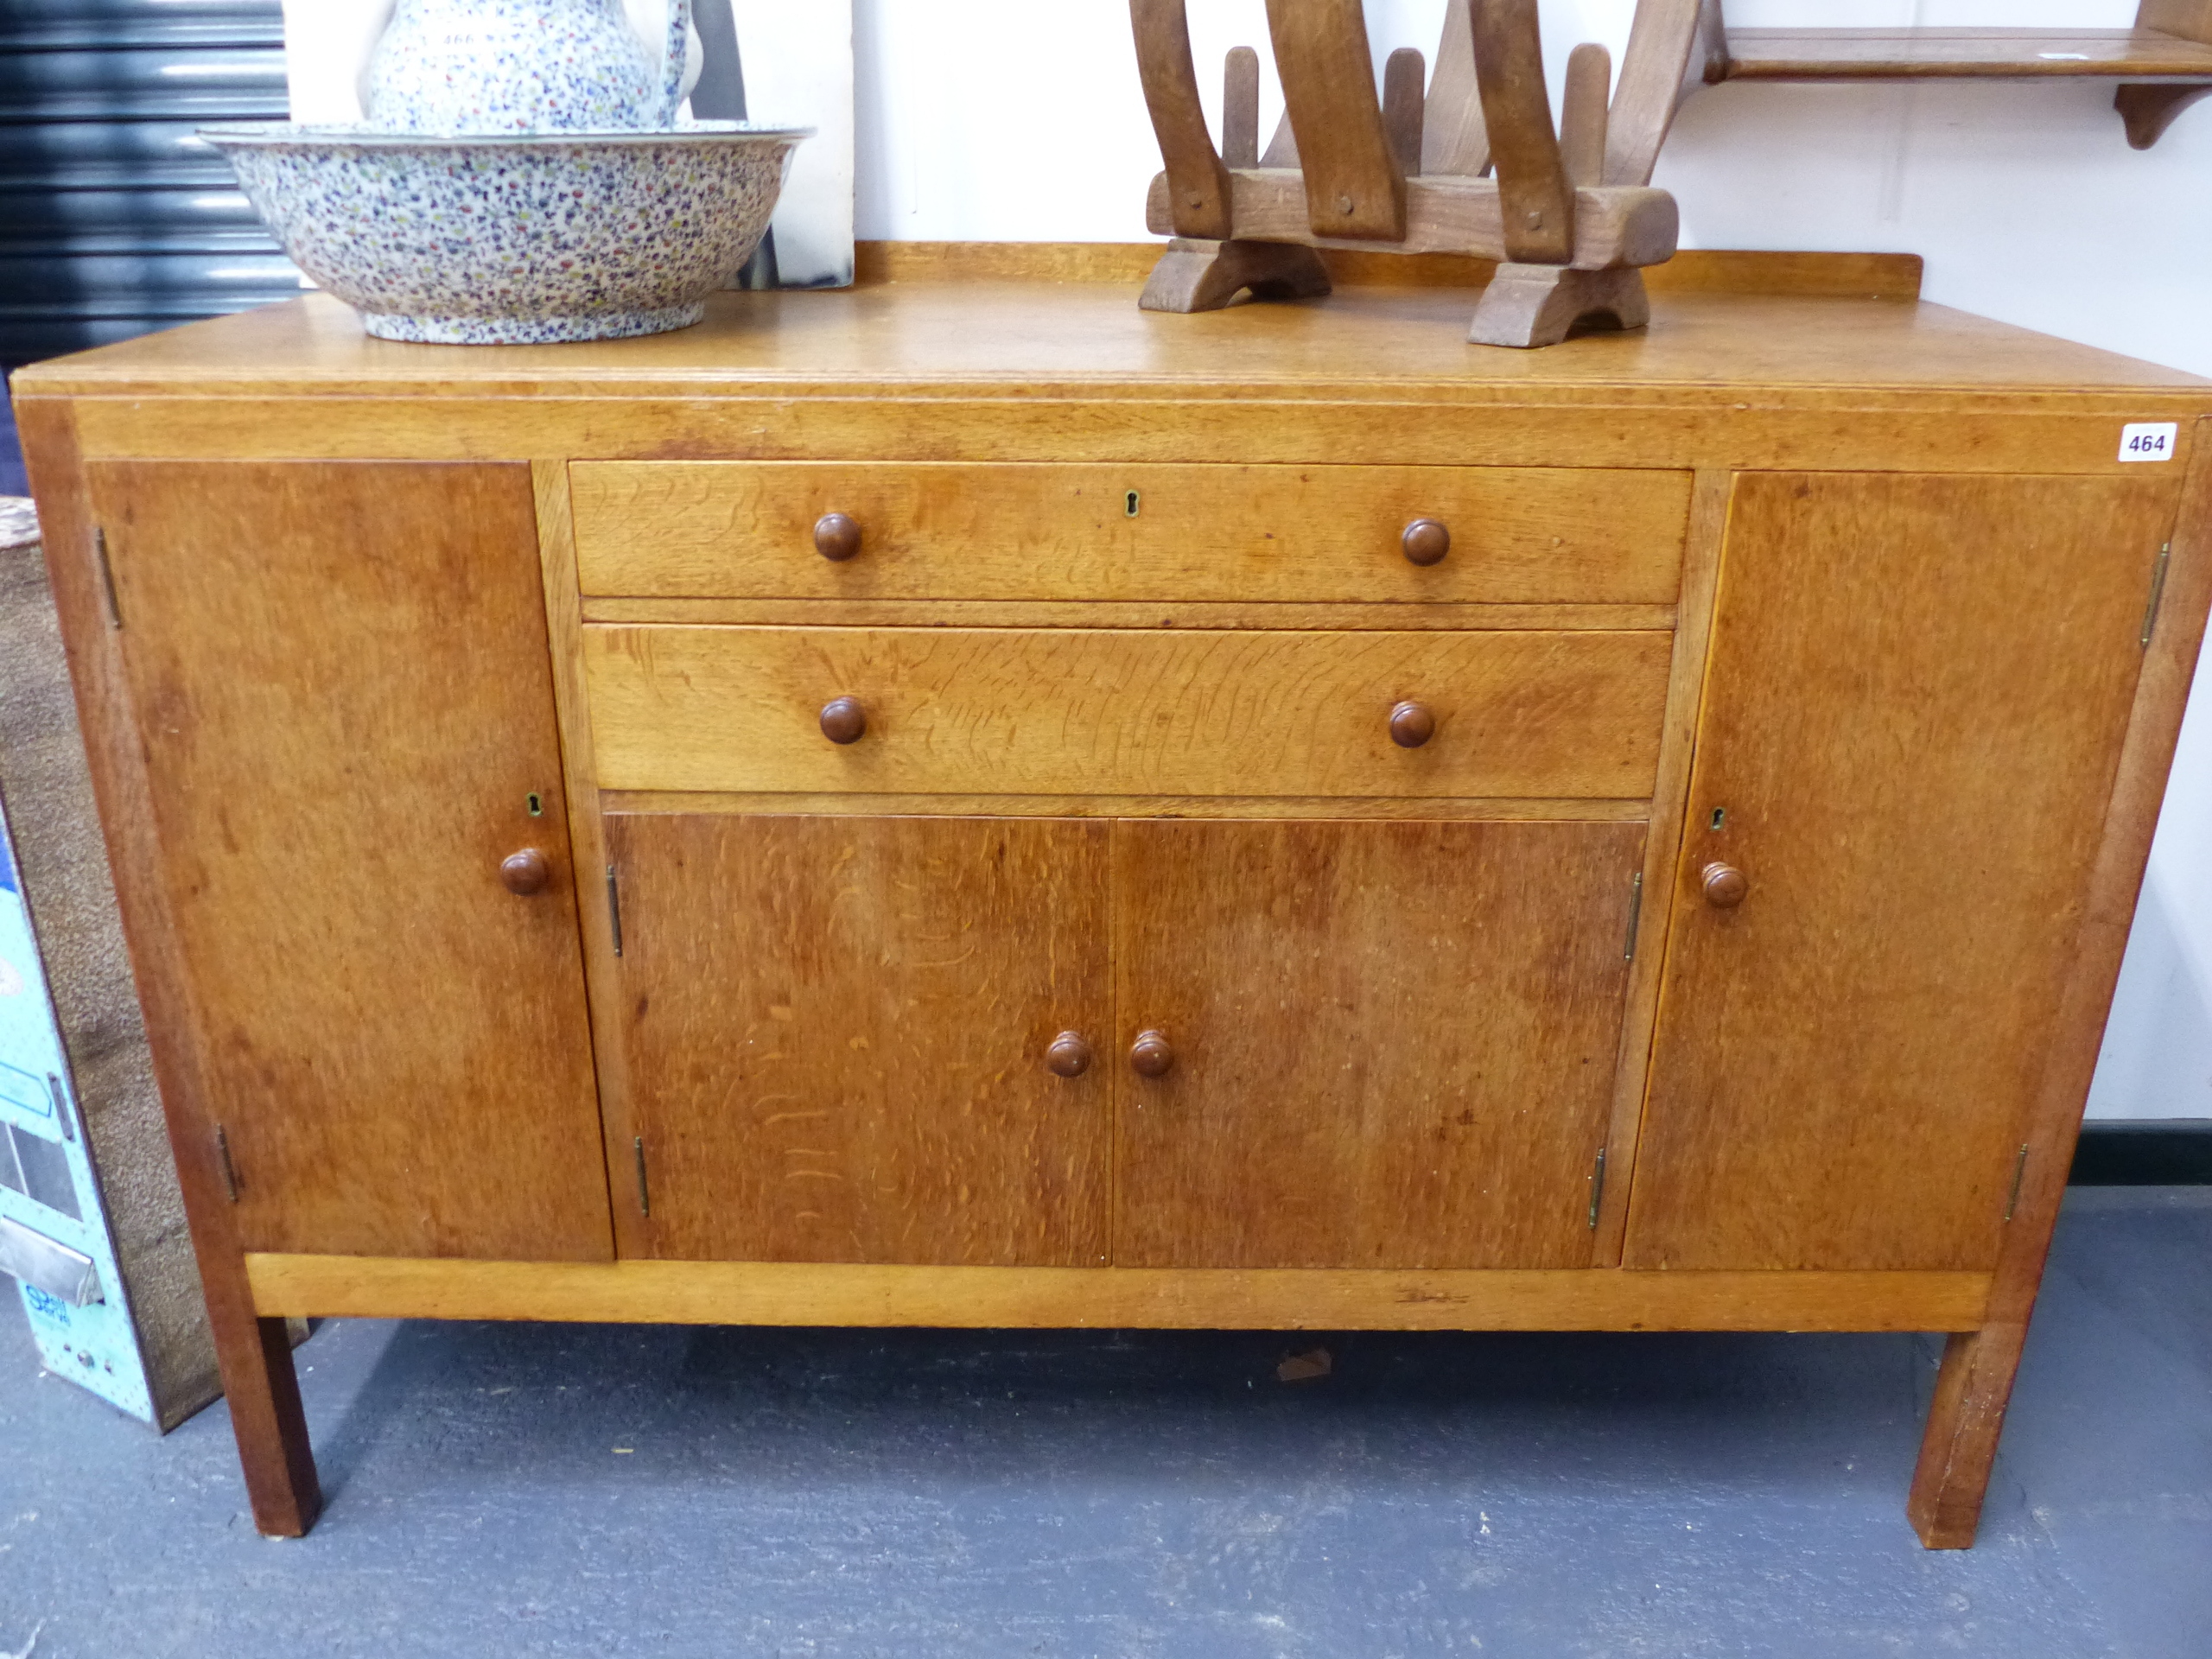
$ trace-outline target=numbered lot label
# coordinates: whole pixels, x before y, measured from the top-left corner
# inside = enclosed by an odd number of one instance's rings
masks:
[[[2124,462],[2152,462],[2171,461],[2176,454],[2177,428],[2177,423],[2137,423],[2123,426],[2118,459]]]

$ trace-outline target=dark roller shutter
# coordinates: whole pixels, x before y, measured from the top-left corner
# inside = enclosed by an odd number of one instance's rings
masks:
[[[288,109],[279,0],[0,0],[0,366],[12,367],[48,356],[297,295],[299,279],[245,200],[222,157],[191,137],[196,125],[225,119],[285,119]]]

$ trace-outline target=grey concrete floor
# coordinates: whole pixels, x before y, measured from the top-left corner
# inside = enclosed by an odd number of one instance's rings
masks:
[[[309,1540],[265,1541],[252,1533],[219,1405],[162,1440],[38,1368],[24,1332],[0,1317],[0,1656],[18,1659],[397,1656],[2212,1656],[2212,1189],[2077,1189],[2069,1202],[1977,1549],[1924,1553],[1901,1516],[1937,1344],[1918,1338],[852,1332],[345,1322],[324,1326],[299,1355],[329,1507]],[[1319,1340],[1336,1361],[1327,1379],[1284,1385],[1275,1363]]]

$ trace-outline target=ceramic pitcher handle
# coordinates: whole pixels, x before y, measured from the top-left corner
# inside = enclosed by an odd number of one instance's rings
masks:
[[[666,43],[663,69],[661,126],[673,127],[683,95],[683,86],[691,15],[691,0],[669,0]]]

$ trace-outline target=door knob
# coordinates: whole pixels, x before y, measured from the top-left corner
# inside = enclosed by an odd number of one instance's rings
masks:
[[[1435,734],[1436,717],[1427,706],[1419,702],[1408,700],[1395,703],[1390,713],[1389,726],[1391,739],[1401,747],[1414,748],[1425,745]]]
[[[500,866],[500,878],[503,885],[512,893],[518,896],[530,896],[543,891],[550,882],[551,873],[550,862],[543,852],[534,848],[526,848],[505,856]]]
[[[1141,1076],[1155,1078],[1165,1075],[1173,1068],[1175,1056],[1163,1033],[1156,1029],[1147,1029],[1139,1033],[1129,1052],[1131,1067]]]
[[[1046,1052],[1046,1065],[1050,1072],[1065,1078],[1081,1077],[1089,1068],[1094,1057],[1091,1046],[1079,1033],[1065,1030],[1054,1039]]]
[[[844,513],[833,512],[820,517],[814,528],[813,536],[816,550],[823,557],[832,562],[843,562],[855,557],[861,550],[861,529],[855,520]]]
[[[867,713],[858,699],[848,696],[835,698],[823,707],[819,719],[822,733],[833,742],[841,745],[849,745],[858,741],[867,731]]]
[[[1406,525],[1402,536],[1402,550],[1407,560],[1416,566],[1432,566],[1442,561],[1449,551],[1451,538],[1448,528],[1439,520],[1420,517]]]
[[[1715,908],[1732,909],[1740,905],[1748,894],[1749,880],[1742,871],[1728,864],[1716,861],[1706,864],[1700,874],[1700,886],[1707,902]]]

